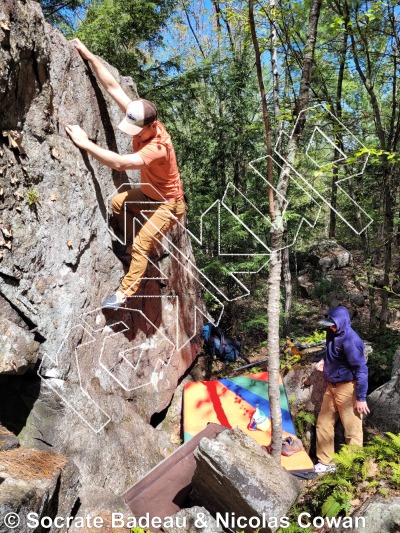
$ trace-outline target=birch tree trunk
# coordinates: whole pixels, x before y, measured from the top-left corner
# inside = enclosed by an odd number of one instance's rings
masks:
[[[272,425],[271,454],[276,461],[280,463],[282,443],[282,421],[280,401],[279,372],[279,348],[280,290],[282,266],[281,251],[283,247],[284,224],[282,214],[283,204],[289,185],[290,165],[294,165],[299,139],[304,129],[309,98],[312,69],[319,17],[321,9],[322,0],[311,0],[307,39],[304,51],[302,72],[299,93],[295,108],[296,125],[293,134],[289,140],[286,153],[286,159],[288,164],[284,165],[280,174],[277,188],[280,194],[275,197],[273,208],[270,204],[270,213],[273,213],[271,232],[271,259],[269,267],[268,292],[268,361],[269,383],[269,399]],[[249,18],[256,58],[256,63],[261,95],[263,102],[263,115],[268,117],[268,110],[264,111],[264,100],[266,110],[265,90],[262,81],[261,61],[255,27],[253,8],[253,0],[249,0]],[[268,121],[264,120],[267,138],[271,135]],[[267,145],[267,155],[271,155],[271,145]],[[272,177],[272,171],[269,166],[268,171],[269,180]]]
[[[290,267],[290,256],[289,249],[286,241],[286,246],[282,252],[282,273],[284,284],[285,297],[284,314],[284,337],[290,337],[291,321],[292,297],[292,281]]]

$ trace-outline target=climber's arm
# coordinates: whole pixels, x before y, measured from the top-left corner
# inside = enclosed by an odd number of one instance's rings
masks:
[[[121,155],[106,149],[101,148],[91,141],[89,139],[85,131],[81,129],[79,125],[66,125],[65,128],[72,141],[80,148],[88,152],[93,157],[101,163],[108,167],[119,171],[140,169],[146,165],[140,155],[136,153],[132,154]]]
[[[85,45],[78,39],[73,39],[72,42],[83,58],[90,62],[97,77],[101,84],[125,114],[127,106],[132,99],[126,94],[120,85],[109,71],[95,55],[89,51]]]

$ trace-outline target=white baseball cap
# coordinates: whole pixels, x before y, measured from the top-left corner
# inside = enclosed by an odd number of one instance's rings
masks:
[[[129,135],[136,135],[142,131],[143,127],[157,120],[157,107],[151,102],[144,99],[138,99],[132,101],[128,104],[125,117],[121,122],[118,127],[120,130]]]
[[[325,319],[319,321],[319,324],[323,325],[327,327],[335,326],[336,328],[336,324],[333,320],[329,315],[325,315]]]

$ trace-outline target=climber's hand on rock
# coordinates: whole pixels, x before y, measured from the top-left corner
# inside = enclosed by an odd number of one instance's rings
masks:
[[[67,133],[70,137],[71,139],[77,146],[82,148],[89,139],[88,140],[88,136],[86,133],[80,126],[76,125],[66,125],[65,128]]]
[[[77,38],[74,39],[70,41],[78,51],[83,58],[87,60],[91,60],[92,54],[84,44]]]
[[[321,360],[316,364],[315,369],[319,371],[323,371],[324,367],[324,359]]]

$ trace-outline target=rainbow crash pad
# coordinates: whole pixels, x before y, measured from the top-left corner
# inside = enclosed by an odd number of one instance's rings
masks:
[[[263,373],[253,374],[231,378],[224,378],[212,381],[192,382],[185,385],[183,400],[183,419],[184,439],[185,443],[206,427],[209,422],[217,423],[229,428],[239,427],[242,431],[252,437],[262,446],[268,446],[271,441],[271,430],[263,431],[251,429],[251,419],[257,408],[270,417],[270,409],[268,395],[268,371]],[[281,456],[282,466],[293,473],[305,477],[314,472],[313,464],[306,451],[296,452],[290,457]],[[289,408],[286,392],[280,376],[280,399],[282,414],[283,438],[296,435]]]

